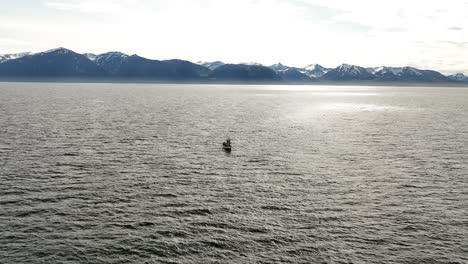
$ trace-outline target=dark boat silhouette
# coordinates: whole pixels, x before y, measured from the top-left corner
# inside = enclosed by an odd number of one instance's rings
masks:
[[[223,147],[223,150],[227,152],[230,152],[231,150],[231,141],[232,140],[228,139],[226,141],[222,143]]]

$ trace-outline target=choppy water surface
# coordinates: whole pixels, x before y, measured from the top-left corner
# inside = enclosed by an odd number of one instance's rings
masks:
[[[287,86],[150,85],[146,84],[76,84],[0,83],[0,263],[344,263],[468,263],[468,88]],[[228,136],[232,138],[234,148],[231,154],[224,153],[220,144]]]

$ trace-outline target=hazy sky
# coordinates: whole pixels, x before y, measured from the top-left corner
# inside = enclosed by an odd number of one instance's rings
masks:
[[[304,66],[315,62],[331,68],[343,63],[365,66],[413,66],[438,70],[444,73],[468,72],[468,0],[412,0],[253,0],[52,0],[1,0],[0,11],[0,53],[10,53],[24,51],[41,51],[57,47],[65,47],[81,53],[87,52],[98,53],[109,51],[120,51],[130,54],[135,54],[154,59],[167,59],[178,58],[193,61],[256,62],[268,65],[278,62],[292,66]]]

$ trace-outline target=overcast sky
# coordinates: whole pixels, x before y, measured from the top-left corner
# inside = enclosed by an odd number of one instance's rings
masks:
[[[108,51],[119,51],[155,59],[167,59],[178,58],[192,61],[257,62],[267,65],[279,62],[292,66],[303,66],[314,63],[329,67],[335,67],[342,63],[354,64],[364,66],[411,66],[434,69],[446,73],[462,72],[468,75],[468,0],[430,0],[426,1],[396,0],[387,1],[366,0],[140,0],[2,0],[0,7],[0,53],[9,53],[25,51],[41,51],[58,47],[65,47],[80,53],[102,53]]]

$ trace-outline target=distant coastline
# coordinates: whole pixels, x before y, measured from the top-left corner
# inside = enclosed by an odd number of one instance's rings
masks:
[[[303,68],[291,67],[279,63],[267,67],[256,63],[244,64],[226,64],[220,61],[193,63],[189,61],[175,59],[162,61],[146,59],[137,55],[128,55],[118,52],[110,52],[98,55],[86,53],[80,54],[65,48],[59,48],[39,53],[24,53],[0,55],[0,81],[5,82],[73,82],[124,83],[163,83],[192,84],[253,84],[306,85],[343,85],[388,86],[443,86],[464,87],[468,86],[468,77],[461,73],[447,76],[433,70],[423,70],[412,67],[376,67],[366,68],[354,65],[343,64],[335,68],[326,68],[316,63]]]
[[[330,82],[322,81],[306,83],[288,82],[253,82],[255,81],[240,82],[200,81],[172,81],[152,80],[106,79],[74,79],[52,78],[26,79],[18,79],[0,78],[0,83],[71,83],[104,84],[134,84],[181,85],[243,85],[247,86],[270,85],[279,86],[283,85],[302,86],[355,86],[400,87],[436,87],[459,88],[468,88],[468,83],[464,82],[449,82],[445,83],[437,82],[375,82],[371,81],[363,82]]]

